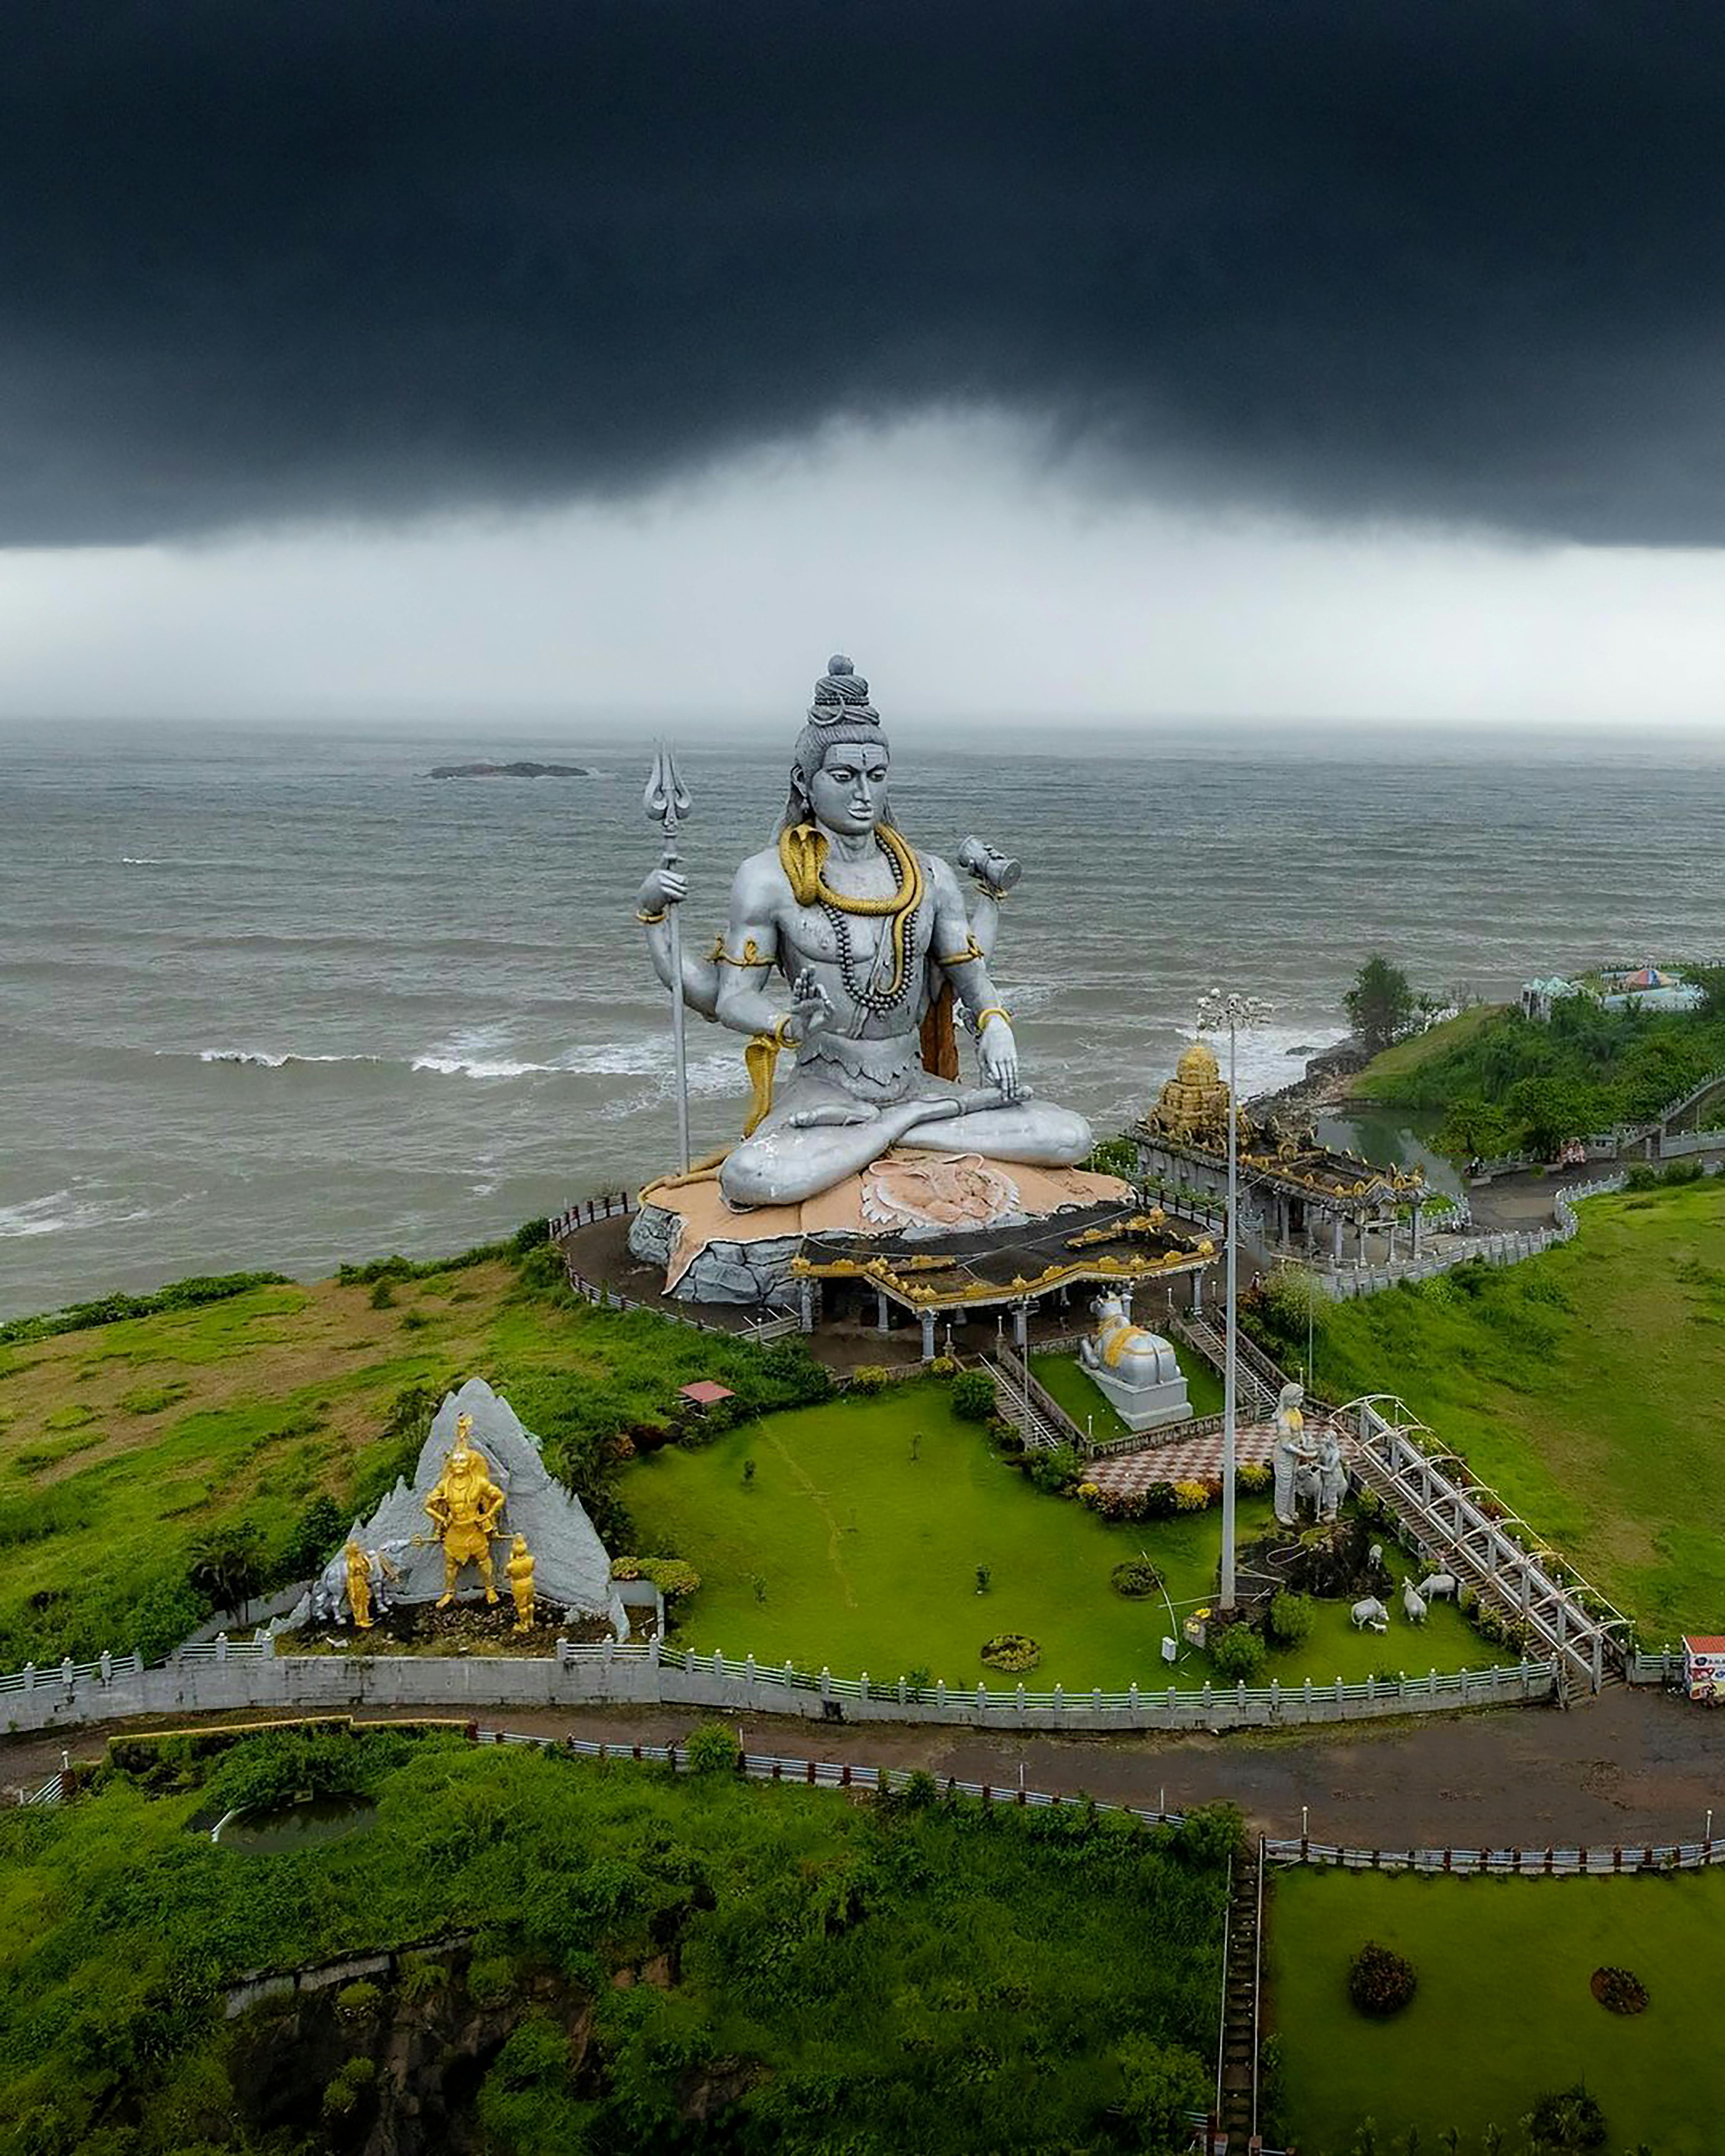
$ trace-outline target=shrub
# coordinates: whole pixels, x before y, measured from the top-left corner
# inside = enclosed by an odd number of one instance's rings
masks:
[[[1070,1445],[1064,1445],[1038,1452],[1030,1459],[1029,1477],[1036,1487],[1045,1494],[1065,1495],[1071,1491],[1081,1479],[1081,1469],[1077,1454]]]
[[[318,1571],[342,1542],[345,1523],[341,1512],[332,1497],[324,1494],[311,1500],[300,1516],[282,1545],[271,1571],[285,1584],[300,1580]]]
[[[1539,2151],[1579,2151],[1603,2147],[1608,2135],[1605,2118],[1599,2102],[1587,2092],[1584,2084],[1578,2084],[1568,2090],[1548,2093],[1537,2099],[1526,2122],[1533,2147]]]
[[[983,1371],[965,1371],[955,1378],[951,1385],[951,1403],[954,1414],[963,1419],[986,1423],[994,1412],[995,1397],[993,1380]]]
[[[1273,1480],[1273,1471],[1270,1466],[1255,1463],[1248,1463],[1237,1470],[1236,1487],[1240,1492],[1250,1495],[1260,1494],[1271,1487]]]
[[[1402,2010],[1413,1997],[1418,1980],[1411,1964],[1383,1943],[1368,1940],[1354,1956],[1348,1972],[1348,1994],[1353,2004],[1360,2013],[1384,2019]]]
[[[344,1986],[337,1992],[335,2003],[337,2014],[342,2020],[360,2020],[368,2017],[377,2008],[382,1994],[376,1984],[362,1979]]]
[[[1268,1651],[1263,1638],[1247,1625],[1236,1624],[1212,1640],[1209,1650],[1218,1673],[1232,1681],[1250,1681],[1260,1673]]]
[[[668,1603],[685,1599],[697,1591],[701,1583],[700,1574],[691,1564],[676,1558],[624,1555],[612,1559],[611,1578],[622,1581],[644,1579],[657,1587]]]
[[[1589,1982],[1594,1996],[1609,2010],[1620,2015],[1630,2015],[1644,2011],[1648,2003],[1648,1994],[1644,1985],[1632,1972],[1622,1968],[1606,1965],[1595,1969]]]
[[[326,2117],[333,2119],[345,2118],[354,2110],[362,2092],[375,2082],[377,2072],[375,2063],[369,2056],[360,2055],[349,2059],[326,2086],[321,2105]]]
[[[695,1775],[732,1774],[737,1771],[742,1758],[741,1748],[736,1732],[725,1723],[711,1722],[701,1725],[689,1736],[683,1748],[689,1771]]]
[[[1178,1502],[1173,1484],[1159,1480],[1150,1483],[1142,1492],[1142,1511],[1141,1516],[1147,1520],[1171,1517],[1178,1508]]]
[[[1285,1591],[1276,1594],[1271,1603],[1266,1620],[1269,1638],[1281,1647],[1298,1646],[1310,1636],[1316,1618],[1316,1605],[1309,1596]]]
[[[1142,1521],[1147,1516],[1147,1500],[1145,1492],[1102,1488],[1099,1490],[1092,1503],[1099,1516],[1107,1520],[1130,1522]]]
[[[379,1310],[386,1310],[394,1306],[396,1299],[391,1281],[388,1276],[381,1276],[373,1283],[368,1300],[370,1307]]]
[[[1173,1485],[1175,1507],[1178,1512],[1189,1512],[1204,1509],[1209,1505],[1214,1494],[1211,1484],[1194,1480],[1180,1480]]]
[[[953,1378],[959,1375],[963,1366],[958,1358],[947,1354],[942,1354],[936,1357],[929,1366],[929,1374],[942,1379]]]
[[[1139,1599],[1156,1593],[1163,1585],[1163,1574],[1158,1567],[1144,1556],[1116,1564],[1110,1574],[1111,1584],[1115,1591],[1129,1599]]]
[[[1245,1818],[1238,1807],[1228,1800],[1217,1800],[1191,1810],[1174,1833],[1173,1845],[1179,1855],[1189,1862],[1219,1868],[1245,1847]]]
[[[891,1381],[891,1373],[883,1366],[864,1365],[857,1368],[850,1373],[850,1389],[860,1394],[867,1395],[880,1393]]]
[[[980,1649],[980,1659],[988,1667],[1009,1674],[1022,1675],[1038,1666],[1041,1652],[1039,1642],[1022,1633],[1010,1632],[993,1636]]]

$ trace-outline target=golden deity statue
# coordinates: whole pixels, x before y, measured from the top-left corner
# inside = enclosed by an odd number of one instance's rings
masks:
[[[523,1534],[516,1533],[513,1538],[511,1554],[504,1568],[518,1614],[514,1630],[525,1633],[532,1628],[535,1604],[534,1560]]]
[[[442,1475],[425,1502],[424,1509],[432,1520],[444,1556],[444,1590],[435,1606],[446,1608],[454,1599],[457,1578],[462,1566],[470,1561],[479,1566],[488,1604],[497,1603],[490,1543],[506,1496],[491,1479],[487,1460],[469,1441],[471,1416],[463,1414],[457,1420],[455,1443],[447,1456]]]
[[[344,1550],[347,1589],[350,1609],[355,1626],[359,1629],[371,1629],[373,1620],[371,1612],[370,1559],[368,1554],[357,1542],[348,1541]]]

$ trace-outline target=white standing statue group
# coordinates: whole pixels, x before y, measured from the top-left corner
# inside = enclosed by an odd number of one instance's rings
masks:
[[[1282,1527],[1298,1526],[1303,1504],[1317,1521],[1328,1522],[1335,1521],[1347,1489],[1347,1472],[1334,1431],[1326,1429],[1316,1434],[1307,1433],[1302,1413],[1303,1386],[1295,1382],[1282,1388],[1275,1418],[1276,1438],[1273,1459],[1275,1514]]]

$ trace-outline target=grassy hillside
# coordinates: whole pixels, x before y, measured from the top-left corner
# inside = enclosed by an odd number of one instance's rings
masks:
[[[1572,1244],[1507,1270],[1468,1267],[1435,1281],[1322,1308],[1313,1389],[1332,1399],[1381,1391],[1398,1394],[1657,1641],[1686,1630],[1725,1630],[1725,1178],[1587,1202]]]
[[[485,1376],[547,1443],[547,1458],[586,1497],[603,1531],[620,1532],[608,1478],[608,1443],[621,1427],[669,1415],[681,1383],[713,1375],[760,1405],[809,1397],[811,1380],[801,1351],[771,1355],[644,1317],[598,1312],[569,1296],[552,1253],[540,1249],[403,1278],[264,1285],[218,1301],[0,1345],[0,1667],[132,1647],[162,1652],[206,1614],[187,1576],[201,1540],[248,1522],[258,1528],[267,1571],[298,1578],[310,1567],[297,1543],[317,1500],[333,1501],[344,1524],[411,1467],[436,1399],[469,1375]]]
[[[1350,1084],[1350,1094],[1360,1098],[1405,1101],[1405,1081],[1418,1070],[1471,1041],[1482,1026],[1502,1014],[1504,1005],[1478,1004],[1378,1054]]]
[[[256,1738],[173,1775],[137,1760],[159,1794],[110,1768],[100,1789],[69,1805],[0,1815],[8,1892],[0,1935],[0,2081],[13,2147],[43,2156],[139,2156],[401,2145],[577,2156],[583,2150],[1066,2150],[1183,2147],[1184,2108],[1204,2099],[1214,2052],[1228,1850],[1238,1818],[1204,1813],[1174,1832],[1079,1809],[1022,1815],[913,1795],[860,1810],[828,1793],[750,1788],[724,1770],[691,1776],[393,1733]],[[371,1794],[378,1808],[371,1830],[298,1852],[249,1856],[187,1827],[300,1789]],[[221,1989],[242,1972],[454,1933],[474,1932],[470,1946],[331,1993],[274,2000],[224,2021]],[[734,1741],[718,1731],[716,1762],[734,1758]]]

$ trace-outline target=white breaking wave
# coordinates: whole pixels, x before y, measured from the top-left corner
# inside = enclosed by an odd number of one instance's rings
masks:
[[[198,1051],[198,1060],[203,1063],[243,1065],[274,1069],[300,1064],[382,1063],[389,1059],[367,1054],[304,1054],[244,1049],[208,1048]],[[157,1050],[157,1054],[168,1055],[178,1051]]]
[[[65,1189],[0,1209],[0,1238],[34,1237],[101,1225],[121,1224],[147,1218],[151,1209],[118,1200],[102,1201],[78,1196],[72,1189]]]

